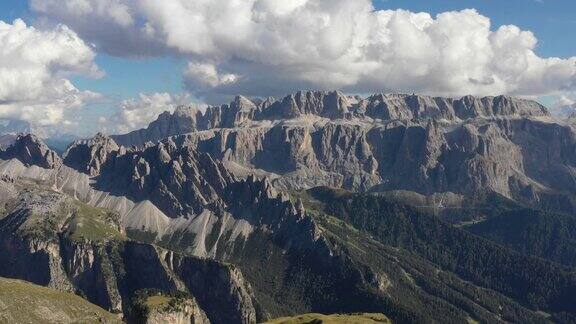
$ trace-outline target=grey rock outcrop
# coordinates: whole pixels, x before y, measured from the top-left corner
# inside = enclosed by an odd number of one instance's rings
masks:
[[[573,128],[552,122],[546,109],[536,102],[502,96],[478,98],[469,96],[458,99],[396,94],[374,95],[367,98],[351,97],[335,92],[299,92],[279,100],[251,100],[240,96],[228,105],[209,108],[203,113],[196,109],[180,107],[174,114],[165,113],[146,130],[124,136],[107,137],[100,134],[91,140],[75,142],[65,154],[64,164],[96,178],[96,189],[129,197],[137,202],[149,198],[157,207],[172,217],[200,214],[207,207],[218,214],[227,209],[221,195],[234,178],[244,178],[249,175],[266,176],[275,187],[283,189],[301,189],[324,185],[362,191],[407,190],[426,195],[449,192],[475,197],[493,193],[536,206],[557,205],[559,210],[569,211],[575,208],[565,193],[576,193],[572,172],[576,164],[572,151],[576,142]],[[21,139],[16,147],[25,147],[5,158],[17,156],[26,163],[55,168],[60,164],[59,158],[44,148],[30,151]],[[543,165],[539,161],[545,156],[557,156]],[[115,142],[141,146],[126,149]],[[552,145],[538,138],[545,137]]]
[[[198,153],[192,149],[169,139],[154,146],[150,146],[140,151],[134,150],[124,152],[114,151],[109,157],[98,174],[96,188],[129,197],[137,201],[148,199],[167,214],[174,217],[200,214],[206,206],[211,206],[215,210],[221,210],[219,196],[233,179],[231,175],[220,162],[213,159],[208,153]]]
[[[0,152],[0,159],[6,160],[13,159],[18,159],[27,166],[31,166],[33,165],[48,169],[52,169],[57,168],[62,165],[62,161],[58,154],[49,148],[40,140],[35,136],[31,134],[26,135],[19,135],[12,144],[12,145]]]
[[[174,141],[195,151],[207,153],[224,164],[229,173],[241,177],[251,174],[269,176],[275,187],[286,189],[299,189],[325,185],[363,191],[408,190],[424,194],[451,192],[473,196],[494,192],[512,199],[536,203],[550,193],[576,192],[576,185],[572,181],[571,170],[576,164],[572,151],[576,143],[574,132],[570,127],[544,121],[518,118],[504,119],[480,120],[448,125],[432,120],[422,123],[396,121],[383,124],[368,124],[329,122],[318,125],[279,123],[270,127],[223,129],[210,132],[201,132],[175,137]],[[559,174],[563,180],[557,181]]]
[[[194,298],[178,301],[178,304],[174,306],[169,305],[167,306],[162,305],[151,308],[145,316],[144,323],[149,324],[161,324],[165,323],[182,324],[209,324],[210,322],[203,310],[199,306]]]
[[[113,136],[112,137],[118,144],[126,146],[137,145],[142,145],[147,142],[154,142],[166,138],[166,137],[191,132],[197,130],[197,117],[201,116],[201,112],[195,108],[191,107],[178,107],[173,114],[166,112],[163,113],[145,129],[138,130],[125,135]]]
[[[111,155],[121,155],[126,150],[118,146],[113,139],[99,132],[94,138],[87,140],[75,141],[67,150],[64,155],[64,163],[69,166],[87,174],[91,176],[94,176],[99,174],[103,166]]]

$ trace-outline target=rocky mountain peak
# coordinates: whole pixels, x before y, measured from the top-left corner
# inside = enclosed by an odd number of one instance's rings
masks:
[[[366,114],[372,117],[386,120],[393,119],[405,120],[434,118],[452,121],[465,120],[473,118],[508,117],[539,117],[550,116],[548,110],[540,104],[534,101],[506,96],[490,97],[476,97],[469,95],[458,99],[411,94],[377,94],[367,98],[360,104],[366,109]]]
[[[233,107],[237,107],[239,111],[249,112],[256,108],[256,104],[253,101],[246,97],[242,96],[238,95],[240,96],[236,96],[230,106]]]
[[[233,127],[238,125],[248,120],[253,119],[257,107],[255,103],[249,99],[243,96],[237,96],[232,103],[228,106],[228,117],[226,118],[228,127]]]
[[[76,141],[72,144],[64,154],[64,162],[66,165],[85,173],[91,176],[95,176],[99,174],[103,165],[107,160],[111,154],[119,155],[125,152],[125,148],[121,147],[110,137],[99,132],[93,139]]]
[[[108,146],[112,147],[117,150],[119,147],[113,139],[109,136],[103,133],[99,132],[92,138],[88,140],[89,145],[96,145]]]
[[[251,197],[260,195],[268,199],[272,199],[278,197],[279,193],[273,187],[268,178],[260,179],[253,175],[249,175],[245,181],[246,185],[245,188],[250,191],[249,197]]]
[[[166,111],[159,115],[159,116],[156,120],[149,124],[147,128],[134,131],[127,134],[111,136],[119,145],[128,146],[137,145],[135,146],[140,146],[147,142],[155,142],[170,136],[188,133],[198,129],[198,117],[203,115],[196,107],[184,106],[180,106],[172,113]]]
[[[190,106],[179,106],[174,110],[174,115],[184,117],[196,118],[195,117],[198,110],[196,107]],[[169,111],[165,111],[162,115],[170,116],[171,115]]]
[[[332,119],[339,119],[345,117],[351,105],[350,99],[340,91],[300,91],[293,94],[289,95],[266,106],[261,106],[262,113],[257,116],[258,119],[270,119],[274,120],[296,118],[305,115],[315,115]]]
[[[510,97],[501,95],[493,98],[494,107],[492,113],[495,115],[505,115],[538,116],[549,116],[550,114],[547,108],[540,104],[536,102],[536,101]]]
[[[30,134],[26,135],[19,135],[13,144],[5,150],[0,152],[0,159],[6,160],[13,159],[19,159],[24,165],[29,166],[33,165],[48,169],[58,168],[62,163],[62,161],[58,154],[52,150],[34,135]]]

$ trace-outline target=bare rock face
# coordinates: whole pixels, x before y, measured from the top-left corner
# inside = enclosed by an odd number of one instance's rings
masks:
[[[265,229],[276,238],[281,238],[284,249],[295,248],[303,250],[314,250],[324,252],[328,249],[318,235],[319,229],[313,220],[307,215],[301,205],[292,201],[287,193],[275,189],[267,179],[260,180],[253,176],[249,176],[246,180],[236,182],[229,187],[227,195],[225,199],[228,203],[229,211],[233,214],[248,220],[256,229]]]
[[[77,141],[72,144],[64,154],[64,164],[81,171],[91,176],[95,176],[99,174],[103,165],[105,164],[109,157],[113,154],[115,155],[122,154],[125,150],[120,148],[113,139],[99,132],[94,138],[87,140]]]
[[[239,95],[231,104],[217,107],[209,107],[204,114],[198,109],[191,107],[178,107],[173,114],[166,112],[160,115],[157,120],[153,122],[145,129],[138,130],[124,135],[116,135],[111,137],[118,143],[125,146],[137,145],[141,146],[148,142],[155,142],[171,136],[189,133],[199,130],[203,130],[215,128],[227,128],[234,127],[248,120],[252,120],[258,108],[252,101]]]
[[[64,162],[67,166],[93,176],[97,176],[96,188],[119,195],[127,196],[137,201],[149,199],[168,214],[179,216],[190,214],[199,214],[205,205],[218,204],[218,195],[231,180],[231,176],[219,162],[215,161],[207,154],[202,153],[198,154],[181,143],[177,143],[169,139],[156,145],[150,145],[142,150],[126,149],[117,145],[112,138],[99,134],[92,140],[77,142],[68,149]]]
[[[216,323],[254,323],[258,320],[255,308],[255,301],[252,290],[239,269],[231,265],[223,266],[212,261],[198,262],[189,258],[181,258],[170,254],[166,256],[168,260],[168,265],[183,281],[186,286],[190,288],[192,294],[205,306],[205,310],[209,315],[210,321]],[[230,311],[222,311],[225,309]]]
[[[390,94],[386,95],[373,95],[360,104],[367,115],[374,118],[397,120],[428,119],[443,119],[451,121],[458,120],[464,120],[482,117],[526,117],[549,116],[548,110],[537,102],[503,96],[478,98],[471,96],[466,96],[459,99],[413,95]]]
[[[150,141],[158,141],[167,137],[205,130],[225,128],[233,128],[255,122],[286,120],[298,118],[311,117],[326,118],[330,120],[372,119],[409,121],[419,119],[433,119],[453,121],[459,121],[478,118],[509,117],[536,117],[549,116],[549,112],[537,102],[503,96],[478,98],[468,96],[458,99],[414,95],[394,94],[379,94],[364,98],[347,96],[337,91],[326,92],[301,91],[278,100],[270,98],[263,100],[253,100],[240,96],[236,97],[230,104],[208,108],[205,113],[193,108],[180,107],[172,114],[167,112],[160,115],[158,119],[150,124],[148,128],[121,135],[113,136],[114,140],[121,145],[128,146],[134,145],[141,146]]]
[[[152,307],[149,311],[144,320],[145,324],[161,324],[165,323],[182,324],[209,324],[210,322],[203,310],[199,306],[195,299],[189,298],[191,299],[178,300],[178,302],[172,302],[176,299],[171,299],[167,305],[160,305]]]
[[[256,118],[260,120],[265,119],[287,119],[299,117],[305,115],[314,115],[334,119],[344,118],[350,116],[349,108],[351,110],[353,101],[340,92],[335,91],[331,92],[319,92],[301,91],[297,93],[286,97],[279,101],[273,103],[260,111]]]
[[[326,185],[356,190],[405,189],[427,194],[455,189],[457,193],[474,194],[484,191],[494,191],[509,197],[519,196],[531,182],[523,172],[523,164],[519,155],[525,149],[512,141],[493,119],[526,119],[549,116],[547,110],[536,102],[502,96],[478,98],[469,96],[458,99],[396,94],[374,95],[367,98],[349,97],[339,92],[320,92],[302,91],[279,100],[268,99],[261,101],[238,97],[228,105],[208,108],[205,114],[182,108],[172,115],[164,114],[145,131],[138,131],[140,140],[134,140],[135,133],[114,137],[126,145],[143,145],[145,140],[156,140],[184,133],[189,135],[176,140],[180,144],[208,154],[223,161],[232,174],[243,177],[249,174],[270,175],[275,186],[286,189],[298,189]],[[454,150],[447,140],[458,142],[459,126],[476,129],[483,122],[479,145],[483,145],[479,152],[459,152],[460,148]],[[507,184],[510,177],[514,178],[514,184]],[[499,163],[497,168],[492,167],[491,163]],[[170,124],[178,127],[158,126]],[[510,159],[503,157],[510,152]]]
[[[27,166],[35,165],[47,169],[52,169],[57,168],[62,165],[62,161],[58,154],[52,150],[34,135],[29,134],[27,135],[19,135],[11,146],[0,152],[0,159],[4,160],[17,159]]]
[[[111,136],[118,144],[126,146],[137,145],[142,145],[147,142],[152,142],[160,140],[170,136],[191,132],[197,130],[197,120],[198,116],[201,116],[201,112],[195,108],[191,107],[178,107],[173,114],[166,112],[163,113],[145,129],[138,130],[124,135]]]
[[[547,191],[545,187],[560,191],[576,191],[575,185],[568,181],[554,181],[554,174],[567,172],[574,163],[570,147],[574,145],[572,132],[569,127],[547,122],[529,119],[514,118],[445,124],[434,120],[418,123],[396,121],[383,124],[367,124],[347,122],[328,122],[317,125],[279,123],[269,127],[224,129],[211,132],[194,133],[179,137],[174,140],[223,162],[228,171],[241,178],[249,174],[268,175],[275,187],[286,189],[301,189],[324,185],[363,191],[395,190],[399,189],[413,191],[428,195],[434,193],[451,192],[473,196],[493,192],[518,200],[534,200],[534,193]],[[544,166],[533,151],[545,156],[556,154],[559,158]],[[537,137],[545,135],[557,153],[548,152],[550,146]],[[572,179],[567,173],[562,179]]]
[[[102,166],[96,185],[98,189],[129,197],[137,201],[149,199],[159,208],[169,215],[174,217],[200,214],[207,205],[218,211],[222,208],[219,196],[233,179],[231,175],[220,162],[213,159],[209,154],[199,153],[180,142],[177,143],[169,139],[156,145],[150,146],[142,150],[131,150],[124,152],[116,151],[111,154]]]
[[[248,120],[253,119],[254,115],[258,108],[252,101],[247,98],[238,95],[229,105],[225,105],[218,107],[209,107],[205,114],[198,117],[198,128],[202,130],[216,128],[232,128]]]
[[[459,99],[397,94],[378,94],[363,98],[346,96],[339,92],[306,92],[302,91],[277,100],[269,99],[262,101],[238,97],[228,105],[209,108],[204,115],[197,112],[187,134],[175,137],[174,142],[222,161],[229,173],[241,178],[251,174],[270,177],[272,185],[284,189],[300,189],[326,185],[361,191],[408,190],[427,195],[448,192],[472,196],[494,193],[513,199],[537,205],[550,200],[551,196],[561,197],[563,192],[576,192],[576,185],[570,181],[576,160],[572,157],[574,132],[571,128],[546,120],[549,114],[545,107],[533,101],[502,96],[479,98],[468,96]],[[162,134],[154,133],[155,138],[173,136],[175,131]],[[543,165],[540,160],[549,156],[556,156]],[[565,202],[568,210],[572,207],[568,199],[558,198]],[[127,141],[126,144],[142,145],[144,143]]]
[[[55,216],[66,204],[65,198],[55,193],[46,192],[38,193],[31,191],[18,192],[16,196],[4,196],[0,199],[6,207],[0,220],[0,242],[1,276],[5,277],[23,279],[41,285],[64,291],[72,291],[72,286],[68,280],[64,271],[61,266],[61,261],[58,254],[58,241],[51,235],[64,225],[65,219]],[[50,220],[44,220],[41,215],[54,215]]]

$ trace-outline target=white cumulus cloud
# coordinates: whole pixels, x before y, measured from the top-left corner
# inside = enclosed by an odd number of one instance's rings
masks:
[[[17,20],[12,24],[0,21],[0,118],[18,119],[30,122],[37,126],[50,126],[66,121],[66,112],[98,97],[96,93],[78,90],[67,77],[71,75],[85,75],[95,77],[103,75],[94,62],[95,54],[89,46],[85,43],[68,27],[61,25],[49,30],[39,30],[26,24],[21,20]]]
[[[149,123],[153,121],[162,113],[166,111],[173,112],[178,106],[185,105],[189,105],[190,99],[187,95],[173,95],[166,93],[155,93],[151,94],[140,94],[138,98],[134,98],[123,101],[119,106],[113,116],[107,119],[102,117],[99,121],[104,126],[106,131],[110,133],[126,133],[138,129],[147,127]]]
[[[559,117],[569,117],[567,116],[574,117],[576,114],[576,93],[572,93],[558,96],[556,100],[552,104],[550,108],[551,109],[551,113]]]
[[[194,63],[190,62],[184,72],[185,86],[189,89],[193,89],[195,94],[204,97],[209,97],[212,89],[233,84],[239,81],[237,75],[226,73],[219,73],[215,65],[207,63]]]
[[[136,56],[173,54],[187,59],[190,63],[184,73],[185,83],[191,92],[208,97],[241,93],[249,95],[276,95],[304,88],[337,88],[352,92],[399,91],[453,96],[468,94],[481,95],[503,94],[539,96],[576,90],[576,57],[562,59],[541,57],[536,54],[537,38],[532,33],[513,26],[491,26],[491,20],[474,10],[444,12],[434,17],[427,13],[415,13],[404,10],[375,10],[370,0],[130,0],[31,0],[32,8],[47,19],[67,23],[100,48],[113,54]],[[115,33],[98,31],[102,25]]]

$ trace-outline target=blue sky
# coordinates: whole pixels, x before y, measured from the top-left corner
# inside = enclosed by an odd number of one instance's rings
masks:
[[[569,36],[572,30],[576,30],[576,1],[571,0],[454,0],[376,0],[373,5],[378,9],[404,9],[416,12],[427,12],[434,15],[442,12],[470,8],[475,8],[482,14],[491,18],[493,27],[508,24],[515,24],[523,29],[533,31],[539,41],[538,54],[548,57],[568,57],[576,55],[576,37],[559,37],[559,35]],[[75,84],[81,89],[88,89],[109,95],[116,98],[129,98],[134,97],[143,92],[163,92],[178,93],[182,91],[181,73],[185,65],[184,60],[173,58],[131,59],[117,58],[104,54],[100,54],[95,61],[107,74],[105,78],[98,80],[80,77],[75,78]],[[1,0],[0,5],[0,19],[10,22],[17,18],[22,18],[29,23],[34,18],[28,9],[27,0]]]
[[[177,93],[182,91],[181,74],[185,65],[185,61],[169,57],[142,59],[131,59],[115,57],[101,53],[96,57],[96,62],[106,73],[106,77],[101,79],[78,77],[74,78],[74,82],[77,87],[84,90],[89,90],[107,94],[115,98],[132,98],[143,92],[168,92]],[[0,0],[0,20],[10,22],[19,18],[31,24],[36,17],[30,12],[28,2],[24,0]]]
[[[492,31],[503,25],[515,25],[525,31],[532,31],[538,40],[538,46],[533,50],[541,58],[559,57],[567,62],[576,55],[576,42],[572,31],[576,29],[576,1],[572,0],[429,0],[374,0],[373,4],[377,10],[384,9],[403,9],[413,12],[427,12],[433,16],[443,12],[474,8],[481,14],[491,19]],[[113,114],[123,99],[136,98],[142,93],[146,94],[159,93],[181,94],[189,89],[184,86],[183,72],[196,57],[183,49],[176,49],[172,46],[164,48],[165,56],[148,58],[116,57],[102,51],[97,53],[95,62],[106,75],[101,78],[93,78],[85,76],[72,76],[70,80],[79,90],[88,90],[102,94],[104,99],[99,102],[89,104],[77,113],[89,120]],[[266,88],[269,82],[276,82],[286,85],[286,93],[300,86],[305,87],[308,83],[302,79],[275,80],[274,65],[265,59],[257,67],[240,64],[233,59],[213,67],[202,65],[200,71],[205,74],[207,68],[213,68],[216,77],[209,82],[216,82],[224,94],[245,91],[255,91],[249,86],[243,85],[227,88],[224,80],[236,78],[235,72],[245,72],[249,76],[260,73],[264,76],[255,79],[262,83],[252,86]],[[1,0],[0,5],[0,19],[10,23],[20,17],[29,25],[37,24],[41,14],[31,11],[28,0]],[[75,13],[58,13],[44,12],[42,18],[58,22],[62,14],[74,17]],[[547,105],[551,105],[559,97],[555,95],[540,95],[539,100]],[[81,19],[93,19],[96,24],[110,17],[105,14],[102,18],[90,15]],[[234,49],[222,48],[229,55],[234,56]],[[81,20],[71,20],[72,24],[80,24],[78,28],[83,28]],[[249,49],[244,49],[243,57],[250,57]],[[200,59],[210,61],[210,57],[200,55]],[[402,81],[398,91],[413,91],[401,87]],[[414,89],[425,93],[427,88],[423,85],[422,90]],[[53,3],[64,3],[69,0],[59,0]],[[57,11],[61,10],[57,6],[50,10]],[[112,40],[100,39],[100,41],[115,42]],[[360,91],[352,86],[350,91]],[[126,30],[128,36],[134,30]],[[198,83],[192,83],[192,87],[197,87]],[[99,3],[95,0],[88,0],[92,3]],[[80,36],[85,39],[83,33],[79,31]],[[380,89],[381,83],[373,89]],[[309,61],[313,66],[317,62]],[[227,69],[232,71],[225,75]],[[568,80],[568,84],[576,82]],[[75,31],[77,26],[71,26]]]

